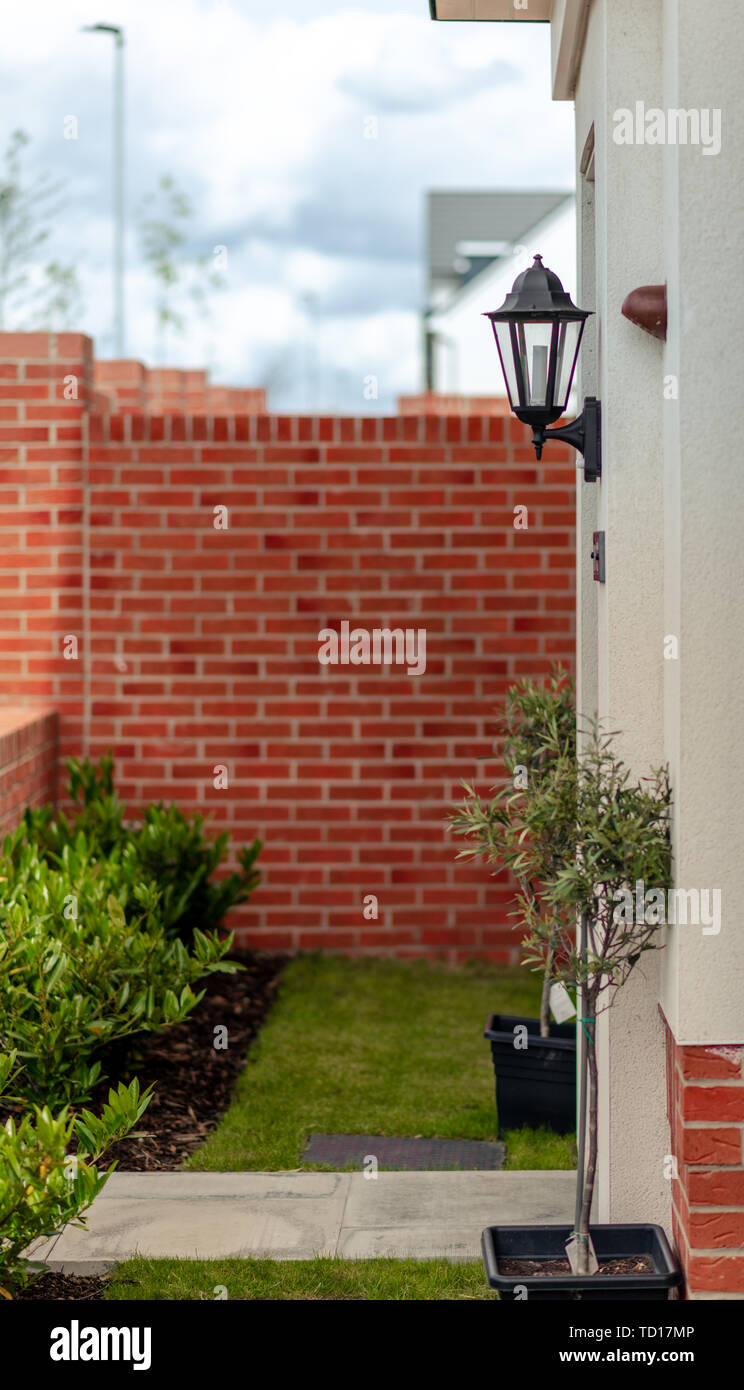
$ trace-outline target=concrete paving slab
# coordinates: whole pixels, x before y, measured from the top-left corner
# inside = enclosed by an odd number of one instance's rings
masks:
[[[102,1272],[134,1254],[153,1257],[214,1258],[257,1256],[298,1260],[335,1252],[351,1175],[330,1173],[142,1174],[114,1174],[88,1213],[86,1230],[67,1226],[58,1239],[48,1259],[49,1267],[65,1273],[90,1274]]]
[[[430,1220],[452,1225],[463,1219],[477,1219],[483,1225],[501,1222],[565,1222],[566,1202],[575,1198],[575,1173],[571,1171],[496,1171],[486,1172],[441,1171],[437,1172],[378,1172],[376,1179],[352,1172],[343,1225],[357,1228],[368,1227],[418,1225]]]
[[[361,1174],[353,1174],[336,1253],[348,1258],[368,1258],[386,1256],[464,1260],[480,1258],[480,1235],[485,1226],[501,1223],[560,1224],[572,1220],[575,1197],[575,1175],[572,1171],[489,1172],[379,1173],[376,1179],[367,1179]]]
[[[564,1223],[572,1219],[575,1175],[571,1172],[446,1172],[379,1172],[375,1179],[360,1173],[303,1172],[259,1173],[114,1173],[91,1209],[86,1230],[69,1227],[47,1244],[46,1257],[50,1269],[73,1274],[100,1274],[135,1253],[150,1257],[215,1258],[262,1256],[285,1261],[337,1254],[353,1259],[386,1255],[421,1258],[479,1259],[482,1227],[500,1222]]]

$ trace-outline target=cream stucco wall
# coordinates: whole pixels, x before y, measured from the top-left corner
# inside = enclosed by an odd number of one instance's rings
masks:
[[[664,0],[664,107],[719,109],[721,114],[721,153],[704,157],[699,146],[666,145],[664,152],[665,266],[669,289],[669,329],[663,368],[676,385],[677,397],[664,402],[665,506],[665,633],[679,637],[679,659],[665,662],[665,753],[670,762],[675,793],[675,867],[680,887],[721,889],[721,930],[716,936],[689,925],[670,930],[663,975],[663,1006],[679,1043],[744,1042],[744,502],[744,464],[736,436],[736,416],[744,379],[744,341],[741,330],[744,247],[744,120],[740,60],[744,16],[739,0],[709,0],[703,8],[689,0]]]
[[[589,218],[588,200],[594,205],[594,263],[583,253],[581,267],[598,313],[596,352],[583,367],[582,389],[600,395],[603,413],[603,476],[600,484],[580,484],[579,620],[580,632],[579,709],[586,714],[597,712],[607,728],[619,731],[618,751],[638,775],[663,761],[663,549],[660,536],[663,493],[662,345],[631,325],[620,313],[623,300],[633,287],[664,280],[662,151],[659,147],[615,145],[613,112],[643,97],[654,106],[661,100],[661,11],[644,0],[595,0],[590,12],[575,96],[578,167],[592,128],[594,133],[594,187],[583,190],[584,222]],[[658,1011],[660,958],[648,955],[599,1027],[599,1069],[604,1081],[600,1114],[601,1156],[596,1218],[608,1220],[656,1220],[668,1225],[670,1206],[663,1159],[670,1146],[666,1117],[663,1027]],[[585,546],[596,515],[596,527],[606,532],[607,584],[593,582]]]
[[[622,730],[621,751],[636,773],[668,759],[673,783],[675,886],[722,890],[721,933],[703,933],[702,924],[668,928],[665,950],[646,959],[601,1029],[599,1063],[611,1083],[602,1095],[601,1132],[603,1148],[597,1216],[615,1220],[668,1220],[669,1193],[663,1167],[670,1140],[665,1116],[663,1027],[656,1003],[660,1002],[679,1043],[732,1043],[744,1041],[744,666],[742,599],[744,592],[744,470],[724,402],[738,399],[744,374],[744,344],[737,325],[744,231],[744,116],[738,63],[743,14],[736,0],[713,0],[703,8],[691,0],[667,0],[655,7],[642,0],[593,0],[575,92],[578,158],[594,127],[594,187],[583,191],[582,237],[596,244],[595,264],[585,251],[579,263],[600,317],[596,354],[585,363],[587,381],[603,401],[604,476],[592,500],[583,485],[580,500],[582,552],[594,513],[606,534],[607,582],[597,594],[583,553],[579,562],[580,706],[588,710],[592,698],[609,727]],[[613,140],[614,113],[641,100],[649,107],[721,110],[721,153],[705,155],[701,144],[619,145]],[[668,283],[669,339],[662,345],[621,318],[620,302],[635,285]],[[670,635],[678,639],[677,657],[666,658]]]

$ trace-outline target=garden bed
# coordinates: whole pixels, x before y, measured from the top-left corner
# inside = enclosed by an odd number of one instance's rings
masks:
[[[234,950],[229,957],[245,967],[234,975],[214,974],[204,981],[205,996],[187,1020],[161,1034],[150,1034],[112,1081],[138,1075],[143,1086],[155,1083],[155,1091],[140,1128],[145,1131],[143,1138],[128,1137],[111,1148],[105,1161],[116,1160],[119,1170],[133,1171],[174,1170],[203,1143],[229,1105],[237,1077],[248,1052],[274,1002],[279,976],[288,958],[281,954]],[[224,1049],[215,1048],[215,1027],[226,1026],[228,1046]],[[102,1102],[109,1087],[106,1082],[95,1102]]]
[[[288,958],[281,954],[235,950],[230,957],[245,967],[234,975],[215,974],[208,977],[197,987],[206,989],[204,997],[186,1021],[158,1034],[146,1035],[140,1045],[124,1054],[118,1066],[114,1054],[106,1062],[108,1077],[93,1098],[91,1108],[97,1111],[105,1100],[110,1085],[137,1075],[143,1087],[155,1082],[155,1090],[138,1132],[144,1132],[142,1138],[128,1137],[112,1147],[106,1155],[106,1165],[115,1159],[120,1171],[176,1170],[213,1130],[230,1102],[233,1089],[248,1052],[273,1004],[278,978]],[[214,1047],[215,1027],[226,1026],[228,1045],[223,1051]],[[0,1106],[0,1123],[10,1113]]]
[[[111,1281],[111,1275],[75,1276],[50,1271],[43,1274],[33,1283],[15,1294],[14,1301],[104,1301],[106,1290]]]

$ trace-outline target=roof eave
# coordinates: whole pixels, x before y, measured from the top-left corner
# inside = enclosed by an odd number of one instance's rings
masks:
[[[590,7],[591,0],[531,0],[526,10],[515,10],[514,0],[429,0],[430,18],[435,21],[551,23],[552,73],[552,95],[555,100],[573,100]]]

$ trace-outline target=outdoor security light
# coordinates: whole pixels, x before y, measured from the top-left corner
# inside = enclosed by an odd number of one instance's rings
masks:
[[[539,460],[545,442],[553,438],[569,443],[583,455],[585,481],[595,481],[601,476],[601,403],[594,397],[586,397],[582,415],[565,427],[548,429],[566,410],[585,322],[590,312],[576,308],[557,275],[543,265],[541,256],[536,254],[532,266],[518,276],[500,309],[484,314],[492,323],[510,404],[515,416],[533,428],[533,443]]]

